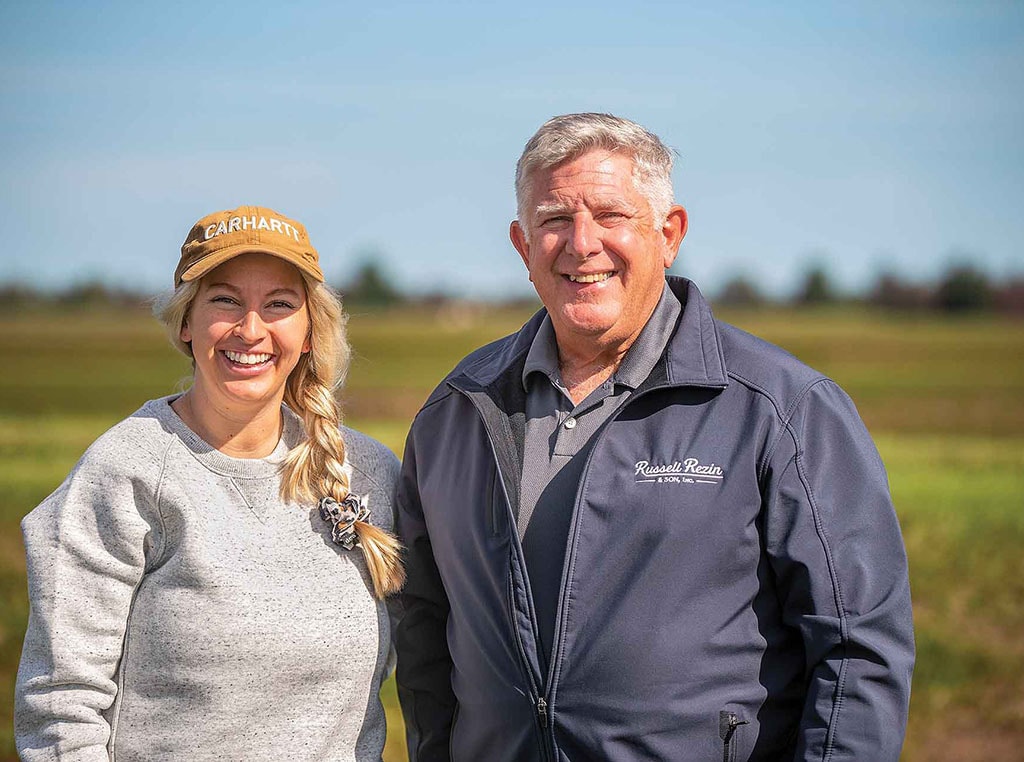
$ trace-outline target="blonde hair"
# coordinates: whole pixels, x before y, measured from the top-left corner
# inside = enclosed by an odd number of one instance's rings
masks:
[[[334,393],[344,380],[351,352],[346,336],[345,325],[347,321],[339,297],[330,287],[303,274],[310,322],[310,351],[302,355],[286,382],[284,402],[303,419],[307,437],[289,452],[282,467],[281,495],[284,500],[315,502],[329,496],[340,503],[349,493],[349,478],[344,468],[346,448],[340,429],[340,410]],[[404,572],[401,562],[401,546],[393,535],[367,522],[357,521],[354,526],[378,599],[397,592],[404,582]],[[181,283],[173,293],[155,305],[154,312],[165,326],[172,344],[188,357],[192,357],[191,345],[181,340],[180,334],[199,289],[199,280]]]

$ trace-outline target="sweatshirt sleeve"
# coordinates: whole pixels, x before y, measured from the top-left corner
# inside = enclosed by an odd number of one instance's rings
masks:
[[[94,444],[60,487],[22,521],[31,609],[16,683],[15,712],[15,741],[23,760],[108,760],[109,714],[118,690],[118,667],[135,590],[142,579],[154,532],[143,511],[152,501],[152,494],[130,470],[134,458],[103,457],[102,448]]]
[[[831,381],[823,380],[811,386],[797,406],[767,468],[766,522],[767,550],[777,578],[785,622],[799,632],[804,642],[808,688],[796,745],[798,760],[895,762],[900,755],[907,718],[914,651],[909,582],[905,550],[881,460],[850,398]]]
[[[414,441],[415,427],[407,442],[397,493],[397,532],[405,548],[406,584],[391,606],[396,623],[397,685],[405,723],[410,762],[446,762],[449,758],[449,741],[456,703],[451,683],[452,661],[447,642],[447,624],[450,607],[434,558],[419,496]]]

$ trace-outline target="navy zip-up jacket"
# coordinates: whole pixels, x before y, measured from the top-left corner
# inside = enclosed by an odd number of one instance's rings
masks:
[[[531,594],[515,523],[521,474],[525,401],[521,371],[543,311],[518,331],[469,355],[427,399],[409,433],[398,494],[398,531],[407,549],[408,582],[397,601],[398,682],[412,761],[715,760],[897,760],[903,743],[914,651],[906,556],[881,461],[851,401],[837,385],[778,348],[716,320],[695,286],[680,278],[668,280],[684,309],[672,338],[650,376],[597,434],[575,496],[551,658],[540,659]]]

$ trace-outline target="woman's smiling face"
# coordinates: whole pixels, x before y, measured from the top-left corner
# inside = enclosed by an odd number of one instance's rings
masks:
[[[304,352],[309,351],[310,322],[303,279],[296,268],[278,257],[259,253],[247,253],[232,258],[203,277],[197,294],[181,332],[182,341],[190,342],[195,363],[194,384],[201,394],[222,410],[237,413],[281,405],[287,379]]]

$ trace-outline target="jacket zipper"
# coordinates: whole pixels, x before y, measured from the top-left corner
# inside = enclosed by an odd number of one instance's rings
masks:
[[[516,618],[514,604],[514,592],[513,583],[510,574],[508,589],[509,613],[510,621],[522,666],[530,686],[530,698],[536,707],[541,727],[546,729],[547,723],[547,704],[535,680],[527,658],[521,634],[516,624]],[[541,742],[542,747],[546,746],[542,737]]]
[[[735,762],[736,758],[736,747],[733,743],[733,741],[736,730],[739,726],[748,724],[748,722],[742,719],[736,714],[726,710],[721,710],[719,718],[719,730],[720,736],[723,741],[723,762]]]
[[[536,709],[541,753],[545,761],[556,757],[552,740],[550,750],[547,741],[547,735],[544,731],[548,726],[548,703],[534,677],[527,658],[521,634],[516,622],[513,581],[510,572],[508,598],[510,625],[513,631],[522,668],[530,687],[530,699]],[[491,448],[495,466],[496,479],[500,482],[507,513],[511,514],[511,503],[502,477],[499,458],[491,433],[486,423],[487,419],[472,395],[458,389],[468,397],[484,423],[484,430]],[[522,554],[517,532],[511,530],[513,547],[522,557]],[[532,620],[532,612],[526,613]],[[510,527],[516,526],[513,520]]]
[[[549,700],[553,696],[564,647],[564,632],[563,622],[567,605],[566,591],[570,576],[570,571],[573,567],[576,548],[576,535],[580,518],[580,498],[581,492],[578,485],[574,504],[568,539],[568,545],[559,594],[552,651],[547,680],[549,688]],[[605,433],[624,410],[637,399],[656,389],[665,388],[658,385],[634,395],[616,409],[601,428],[597,435],[580,476],[579,485],[585,484],[593,460]]]
[[[539,725],[538,734],[538,739],[543,759],[547,760],[555,756],[553,749],[549,752],[546,730],[548,726],[547,702],[540,687],[536,683],[526,655],[525,648],[519,628],[516,623],[515,600],[515,594],[512,577],[510,572],[508,586],[508,596],[509,618],[522,668],[530,687],[530,698],[535,706]],[[497,465],[497,456],[494,452],[498,480],[501,481],[502,493],[507,506],[509,501],[500,473],[500,469]],[[513,542],[518,542],[518,537],[514,535]]]

